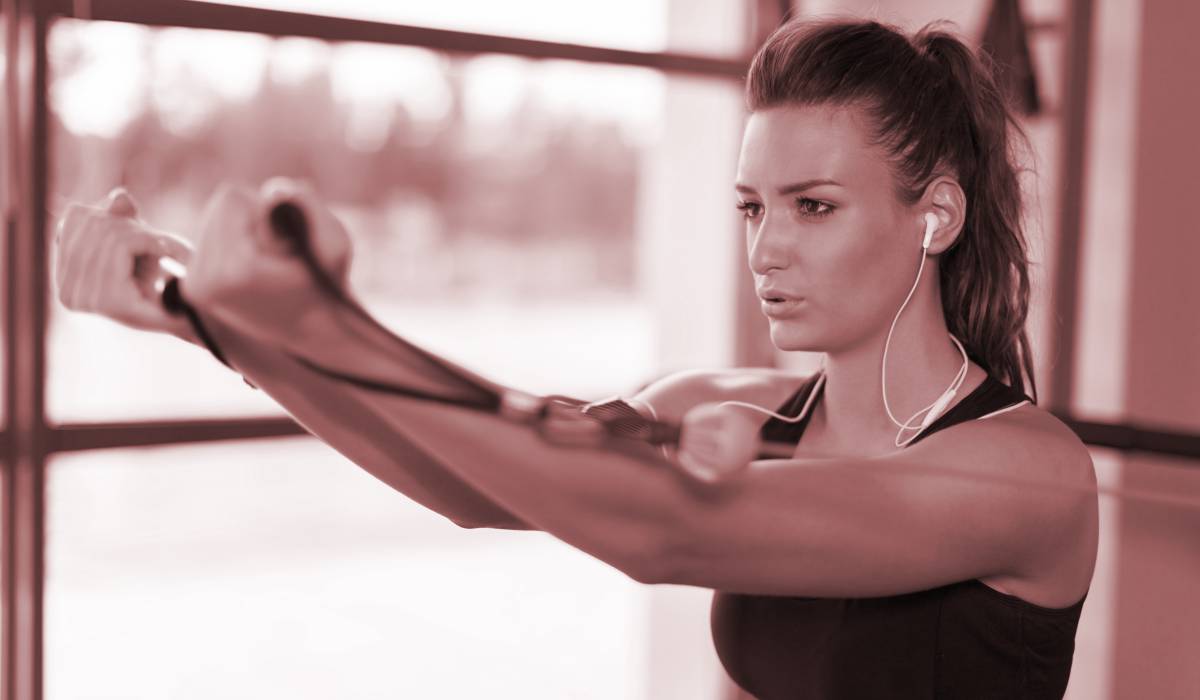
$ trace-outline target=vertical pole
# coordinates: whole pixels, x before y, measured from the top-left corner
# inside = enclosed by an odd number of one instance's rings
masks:
[[[1064,101],[1061,111],[1061,174],[1059,190],[1059,218],[1053,302],[1056,324],[1052,333],[1050,392],[1049,409],[1059,415],[1070,415],[1072,402],[1076,327],[1078,314],[1077,301],[1079,280],[1078,265],[1082,235],[1083,191],[1086,162],[1087,124],[1094,0],[1071,0],[1063,73]]]
[[[46,35],[47,21],[35,0],[4,0],[6,28],[6,115],[8,127],[4,166],[8,169],[5,220],[5,405],[9,434],[4,464],[2,656],[0,695],[1,700],[40,700],[42,693],[44,512],[44,481],[46,429],[43,407],[45,378],[44,347],[46,303],[46,248],[44,239],[47,178]]]

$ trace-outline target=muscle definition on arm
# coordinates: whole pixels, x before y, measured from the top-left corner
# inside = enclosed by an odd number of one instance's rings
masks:
[[[649,444],[626,441],[609,442],[600,448],[564,447],[547,442],[528,426],[491,414],[375,392],[327,378],[308,369],[287,353],[264,350],[257,340],[245,338],[216,319],[213,333],[235,368],[291,411],[306,410],[308,415],[295,413],[311,429],[318,421],[335,426],[320,437],[358,462],[364,455],[352,455],[356,441],[366,440],[380,450],[398,438],[416,447],[449,477],[460,479],[530,529],[541,529],[609,563],[638,580],[658,579],[662,554],[678,531],[679,513],[696,486],[676,470]],[[433,393],[452,395],[459,387],[441,384],[421,367],[428,360],[391,343],[377,329],[330,304],[320,312],[308,315],[303,344],[293,344],[288,351],[322,367],[345,369],[389,383],[421,387]],[[363,407],[376,422],[369,430],[344,429],[341,402]],[[317,400],[309,400],[310,387],[319,387]]]
[[[308,431],[378,479],[422,505],[442,515],[461,527],[524,530],[536,529],[478,491],[404,436],[391,430],[383,408],[375,402],[376,396],[364,391],[347,391],[347,386],[309,369],[287,354],[244,335],[215,319],[206,319],[206,325],[233,366],[258,388],[268,394]],[[205,347],[190,328],[181,328],[172,334],[201,348]]]

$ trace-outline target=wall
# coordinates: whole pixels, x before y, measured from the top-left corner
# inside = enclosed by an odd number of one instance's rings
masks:
[[[1200,226],[1196,222],[1195,201],[1200,188],[1200,137],[1200,83],[1196,77],[1200,48],[1195,36],[1200,24],[1200,5],[1169,0],[1143,0],[1136,154],[1132,183],[1133,225],[1130,230],[1130,282],[1124,408],[1130,422],[1200,434],[1200,274]],[[1194,598],[1200,587],[1200,509],[1127,503],[1119,521],[1120,558],[1118,571],[1113,697],[1200,698],[1200,609]],[[1200,463],[1132,456],[1123,475],[1123,486],[1200,498]]]

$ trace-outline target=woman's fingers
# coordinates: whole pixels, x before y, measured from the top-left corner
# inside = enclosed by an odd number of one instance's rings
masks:
[[[167,233],[156,232],[153,237],[153,248],[157,249],[161,254],[175,259],[186,265],[190,262],[194,251],[193,246],[182,239]]]
[[[134,327],[151,327],[162,322],[167,315],[153,286],[153,276],[159,272],[155,270],[147,272],[143,278],[138,278],[138,259],[148,260],[153,258],[153,254],[139,254],[127,252],[125,258],[132,260],[130,273],[134,278],[131,284],[112,285],[108,290],[109,298],[104,302],[112,308],[125,309],[124,316],[118,320]],[[153,260],[153,266],[158,267],[157,260]]]
[[[93,239],[85,234],[84,230],[90,225],[90,221],[80,205],[73,205],[64,220],[64,225],[61,234],[59,269],[60,302],[69,309],[79,310],[77,302],[83,269],[87,259],[92,256]]]
[[[246,188],[226,183],[218,187],[204,208],[194,259],[185,283],[188,298],[195,303],[207,304],[217,302],[221,297],[238,293],[240,287],[252,281],[251,266],[256,255],[254,240],[256,235],[258,206],[254,195]]]
[[[731,476],[743,470],[759,451],[758,422],[739,406],[722,403],[706,403],[693,407],[683,418],[678,461],[685,471],[703,481],[710,482]]]
[[[722,480],[725,474],[710,461],[691,454],[681,452],[677,457],[678,462],[686,474],[697,480],[707,484],[715,484]]]
[[[290,202],[299,206],[308,219],[310,244],[318,262],[340,282],[345,281],[351,259],[352,245],[347,231],[341,222],[324,203],[308,182],[280,177],[275,177],[265,182],[259,191],[263,206],[263,219],[265,220],[272,208],[281,202]]]
[[[84,268],[80,285],[82,299],[78,301],[80,310],[88,312],[102,312],[106,309],[105,296],[109,289],[120,284],[120,268],[125,250],[120,241],[110,239],[101,244],[97,253]]]
[[[136,203],[131,194],[123,187],[118,186],[111,191],[106,199],[104,209],[111,215],[134,219],[138,217],[138,208]]]
[[[55,280],[60,301],[67,309],[97,313],[129,325],[150,330],[171,330],[181,322],[164,311],[155,292],[155,282],[166,274],[161,258],[171,258],[185,264],[187,275],[180,278],[184,297],[202,311],[207,309],[271,337],[290,337],[300,326],[299,320],[320,312],[321,294],[303,263],[285,246],[280,246],[268,224],[269,207],[286,199],[303,208],[310,222],[310,241],[323,268],[343,279],[350,246],[344,228],[308,187],[289,181],[273,180],[260,192],[234,185],[222,185],[210,200],[203,213],[197,242],[194,247],[180,238],[149,229],[138,217],[138,203],[122,188],[115,188],[99,206],[69,205],[55,234]]]
[[[291,245],[282,243],[271,230],[261,193],[234,186],[224,186],[215,193],[205,210],[200,237],[188,275],[181,283],[184,297],[200,310],[214,313],[226,322],[261,340],[282,343],[297,342],[303,335],[304,321],[324,314],[328,303],[303,260],[294,254]]]
[[[158,274],[158,258],[168,255],[185,262],[191,257],[190,247],[180,239],[152,232],[137,218],[137,205],[128,193],[119,188],[112,192],[100,206],[70,205],[64,213],[55,235],[55,280],[59,301],[68,309],[99,314],[118,322],[143,330],[174,332],[183,323],[165,312],[153,291],[153,281],[139,278],[139,271],[144,277],[149,269]],[[154,261],[154,266],[137,264],[139,259]]]

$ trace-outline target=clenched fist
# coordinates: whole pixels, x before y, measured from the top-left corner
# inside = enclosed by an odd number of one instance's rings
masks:
[[[181,287],[184,298],[202,314],[209,313],[257,339],[283,345],[303,341],[307,323],[326,321],[333,302],[318,285],[290,242],[270,226],[271,211],[278,203],[289,202],[297,206],[307,220],[308,242],[318,265],[344,290],[351,260],[351,243],[345,228],[306,185],[277,177],[267,182],[258,192],[235,186],[222,186],[211,198],[203,214],[195,251]]]
[[[57,256],[55,280],[60,301],[67,309],[99,314],[136,329],[167,332],[187,338],[193,335],[186,319],[168,314],[161,305],[161,284],[168,273],[179,277],[183,298],[203,317],[214,316],[261,340],[284,341],[301,335],[314,310],[327,310],[329,303],[288,241],[280,238],[269,224],[270,210],[283,200],[296,204],[308,220],[309,242],[319,265],[344,289],[351,257],[351,246],[346,230],[306,185],[274,178],[257,191],[230,185],[221,186],[205,207],[194,247],[179,237],[153,230],[138,218],[136,205],[129,194],[118,187],[100,207],[72,205],[63,216],[55,239]]]
[[[138,218],[137,207],[131,196],[121,188],[116,188],[101,206],[71,205],[60,220],[55,237],[55,282],[58,300],[68,309],[102,315],[134,329],[174,333],[186,332],[185,322],[166,313],[160,303],[154,281],[163,277],[160,260],[166,257],[181,266],[187,265],[193,254],[192,247],[182,239],[150,228]]]
[[[704,403],[694,407],[685,414],[682,422],[677,461],[686,473],[702,482],[714,484],[735,476],[744,471],[757,454],[760,443],[758,435],[761,422],[742,408],[723,403]]]

